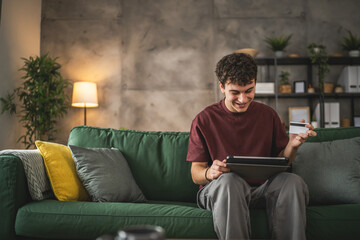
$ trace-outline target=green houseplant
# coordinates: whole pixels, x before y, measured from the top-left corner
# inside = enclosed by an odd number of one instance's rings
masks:
[[[326,47],[320,44],[310,43],[307,47],[309,51],[309,54],[312,65],[313,64],[316,66],[317,70],[318,79],[320,92],[323,93],[324,81],[327,73],[329,72],[328,55],[326,51]]]
[[[290,73],[286,71],[282,70],[279,76],[280,80],[279,84],[280,84],[279,88],[279,92],[282,93],[291,93],[292,89],[291,88],[291,84],[290,86],[289,79]]]
[[[69,106],[69,99],[64,90],[69,86],[69,82],[63,79],[59,71],[61,65],[56,62],[57,58],[51,58],[47,54],[40,57],[29,57],[29,59],[23,58],[24,62],[24,66],[19,70],[24,72],[23,77],[24,81],[21,86],[15,89],[12,93],[7,95],[5,98],[1,97],[0,100],[2,103],[2,113],[8,111],[12,114],[19,114],[20,121],[26,130],[25,134],[17,140],[22,142],[27,149],[34,146],[35,140],[54,140],[54,134],[56,131],[57,119],[61,117],[66,113]],[[21,104],[21,111],[18,113],[17,109],[16,96]]]
[[[324,83],[326,75],[329,72],[328,55],[326,51],[326,47],[320,44],[310,43],[307,47],[309,51],[309,55],[312,65],[313,63],[317,67],[317,71],[319,87],[320,92],[319,96],[320,110],[320,126],[318,126],[324,128],[324,120],[325,116],[324,111]]]
[[[286,47],[289,45],[292,34],[291,34],[287,36],[281,36],[278,38],[274,37],[272,38],[268,38],[270,37],[265,38],[265,42],[267,43],[269,48],[274,52],[276,57],[282,57]]]
[[[343,37],[343,40],[341,45],[343,49],[344,50],[349,52],[349,56],[354,57],[359,57],[360,53],[360,38],[353,34],[351,31],[347,30],[348,34],[348,37]]]

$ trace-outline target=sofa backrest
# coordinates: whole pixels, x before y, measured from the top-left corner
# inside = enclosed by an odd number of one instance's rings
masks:
[[[309,139],[305,142],[321,142],[338,140],[343,139],[348,139],[360,136],[360,127],[343,127],[339,128],[318,128],[314,130],[318,133],[316,137],[307,138]]]
[[[99,128],[84,126],[80,126],[72,129],[69,136],[68,143],[70,145],[93,148],[117,148],[121,151],[128,162],[129,166],[136,181],[142,191],[148,200],[157,200],[196,202],[196,194],[199,187],[192,182],[190,170],[192,163],[186,162],[186,158],[188,146],[188,141],[189,133],[183,132],[152,132],[128,130],[122,130]]]

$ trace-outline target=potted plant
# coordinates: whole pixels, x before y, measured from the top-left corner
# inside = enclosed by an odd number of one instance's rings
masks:
[[[291,86],[289,82],[289,78],[290,74],[289,72],[285,71],[282,70],[279,76],[280,80],[279,85],[280,85],[278,91],[279,89],[279,93],[291,93],[292,91]]]
[[[317,71],[319,86],[320,92],[324,93],[323,92],[324,88],[324,82],[326,75],[329,71],[328,59],[328,55],[326,51],[326,47],[322,45],[318,45],[314,43],[313,43],[307,46],[309,51],[311,63],[315,65],[317,67]]]
[[[23,58],[24,62],[24,66],[20,70],[24,72],[23,77],[24,81],[21,86],[17,88],[5,98],[1,97],[0,100],[2,103],[2,113],[9,111],[11,115],[17,113],[17,104],[14,97],[18,98],[21,104],[21,110],[18,114],[21,122],[26,130],[25,134],[17,140],[22,142],[27,149],[34,146],[35,140],[54,140],[54,134],[56,131],[57,119],[61,117],[66,113],[69,106],[69,101],[68,97],[65,93],[65,89],[69,86],[69,82],[63,79],[59,71],[61,65],[56,62],[57,58],[51,58],[47,54],[40,57],[29,57],[29,59]]]
[[[326,74],[329,72],[328,57],[328,55],[326,51],[326,47],[320,44],[310,43],[307,47],[309,51],[309,54],[312,65],[313,63],[317,67],[317,71],[319,88],[320,92],[319,96],[320,110],[320,126],[318,127],[323,127],[325,126],[324,121],[325,116],[324,111],[324,82]]]
[[[269,48],[275,53],[275,57],[283,57],[285,49],[288,45],[292,36],[292,34],[291,34],[287,36],[281,36],[278,38],[274,37],[272,38],[268,38],[270,37],[265,38],[265,42],[267,43]]]
[[[348,37],[343,37],[343,40],[341,45],[343,49],[344,50],[349,52],[349,56],[352,57],[359,57],[360,55],[360,38],[353,34],[351,31],[347,30],[348,34]]]

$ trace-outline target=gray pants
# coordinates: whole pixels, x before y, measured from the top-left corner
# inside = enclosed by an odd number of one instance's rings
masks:
[[[258,187],[252,187],[244,180],[235,173],[229,173],[223,174],[217,179],[209,183],[199,191],[197,199],[199,207],[205,209],[212,211],[215,231],[219,239],[250,239],[251,231],[249,209],[250,206],[259,206],[262,202],[266,209],[272,239],[285,240],[305,240],[306,216],[306,206],[308,203],[308,190],[307,186],[301,178],[294,174],[285,172],[277,175],[265,183]]]

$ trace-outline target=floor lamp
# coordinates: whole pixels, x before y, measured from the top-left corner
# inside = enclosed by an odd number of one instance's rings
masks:
[[[86,127],[86,109],[89,108],[94,107],[98,107],[97,88],[96,83],[88,82],[75,82],[73,87],[73,91],[72,106],[75,107],[80,107],[84,108],[84,124]]]

